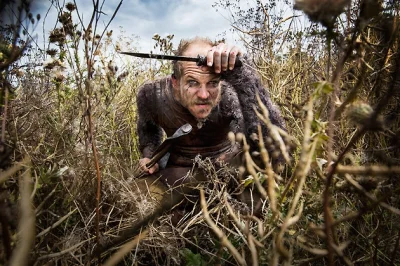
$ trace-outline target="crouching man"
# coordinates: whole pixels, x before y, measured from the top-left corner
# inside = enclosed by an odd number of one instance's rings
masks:
[[[142,182],[146,183],[140,190],[145,187],[151,195],[159,201],[163,208],[171,207],[180,199],[177,187],[195,180],[203,180],[207,178],[199,171],[193,172],[193,159],[199,155],[203,158],[209,158],[214,162],[222,161],[228,163],[237,159],[241,150],[237,144],[233,144],[228,138],[228,132],[243,133],[246,137],[252,149],[256,151],[258,143],[249,136],[257,132],[258,123],[263,126],[263,135],[268,136],[268,130],[257,118],[254,108],[257,104],[256,95],[257,93],[268,109],[271,122],[284,129],[284,123],[279,111],[271,102],[268,91],[264,89],[256,72],[246,62],[239,48],[222,43],[216,44],[205,38],[198,37],[188,40],[182,40],[177,51],[177,55],[195,57],[202,55],[207,57],[207,66],[197,66],[195,62],[173,62],[173,74],[142,86],[139,90],[137,99],[138,115],[138,122],[137,126],[140,148],[142,156],[140,163],[142,169],[147,175]],[[178,128],[188,123],[193,127],[191,132],[176,139],[169,150],[169,158],[151,167],[147,167],[154,152],[162,142],[164,131],[169,138]],[[234,67],[237,57],[244,63],[241,67]],[[255,203],[248,206],[256,206]]]

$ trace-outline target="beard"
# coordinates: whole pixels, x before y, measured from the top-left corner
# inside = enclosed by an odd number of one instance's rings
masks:
[[[196,97],[190,97],[190,95],[181,92],[180,98],[180,102],[184,108],[185,107],[196,119],[196,120],[200,122],[204,122],[208,117],[211,113],[212,109],[219,104],[220,100],[220,93],[219,91],[217,95],[212,96],[207,99],[203,99]]]

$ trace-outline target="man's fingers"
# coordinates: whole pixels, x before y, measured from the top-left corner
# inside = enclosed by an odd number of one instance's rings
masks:
[[[213,65],[214,61],[214,52],[216,48],[217,47],[213,47],[208,51],[207,56],[207,66],[211,67]]]
[[[234,46],[230,51],[229,56],[229,69],[232,70],[234,68],[236,60],[236,57],[242,55],[241,51],[238,47]]]
[[[207,66],[212,67],[214,68],[214,72],[216,73],[220,73],[222,71],[227,71],[229,67],[230,71],[231,70],[233,69],[235,65],[236,57],[242,55],[242,53],[239,47],[233,46],[228,45],[223,43],[221,43],[216,46],[213,47],[208,51],[207,56]]]
[[[147,170],[149,170],[146,166],[147,161],[143,159],[142,158],[139,162],[140,168],[142,171],[147,172],[149,171]]]
[[[222,51],[221,58],[221,69],[222,71],[226,71],[228,68],[229,55],[230,55],[229,51],[229,47],[227,47]]]
[[[140,168],[143,172],[151,174],[156,172],[160,169],[159,168],[158,164],[156,164],[150,168],[149,169],[146,165],[152,160],[149,158],[143,158],[139,160],[139,164]]]
[[[152,174],[158,171],[159,169],[159,165],[156,163],[154,166],[149,169],[148,173],[151,174]]]
[[[220,73],[221,71],[222,64],[221,59],[221,55],[224,48],[224,46],[220,44],[219,44],[214,51],[213,57],[214,69],[215,73]]]

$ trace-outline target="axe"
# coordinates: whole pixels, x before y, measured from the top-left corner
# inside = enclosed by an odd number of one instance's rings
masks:
[[[156,149],[152,156],[151,161],[146,164],[146,168],[150,168],[153,166],[165,155],[172,144],[176,139],[182,136],[189,134],[192,130],[192,126],[188,123],[186,123],[176,130],[175,133],[171,136],[165,139],[163,143]]]

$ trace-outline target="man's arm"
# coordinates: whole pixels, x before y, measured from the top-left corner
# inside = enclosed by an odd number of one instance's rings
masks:
[[[143,158],[140,161],[141,168],[145,171],[151,174],[158,170],[158,166],[157,164],[149,170],[145,165],[150,159],[157,147],[161,144],[162,140],[163,133],[161,127],[155,122],[156,112],[157,112],[155,87],[154,83],[148,83],[139,88],[139,91],[137,97],[138,119],[137,126],[137,130],[139,141],[139,149]]]
[[[254,110],[255,106],[259,112],[261,112],[256,99],[256,94],[258,93],[263,103],[267,108],[269,112],[269,116],[271,123],[285,130],[285,123],[277,106],[273,104],[270,98],[269,92],[263,87],[260,79],[258,73],[251,68],[244,55],[241,59],[243,62],[243,66],[239,68],[235,68],[231,71],[223,72],[223,79],[232,85],[237,93],[242,110],[245,127],[245,132],[243,132],[250,143],[252,150],[258,149],[258,144],[250,138],[251,134],[258,132],[258,124],[261,124],[264,137],[265,136],[269,136],[269,129],[259,120]]]
[[[257,93],[260,97],[262,102],[267,108],[269,112],[269,116],[271,123],[285,130],[285,123],[278,108],[272,102],[268,91],[263,87],[259,76],[254,69],[249,66],[249,62],[238,47],[222,43],[220,43],[210,49],[207,55],[207,62],[208,66],[212,67],[216,73],[222,73],[222,78],[232,86],[237,93],[243,115],[244,125],[244,132],[243,132],[248,140],[252,150],[258,150],[258,143],[249,137],[254,133],[258,134],[258,125],[259,123],[262,127],[263,136],[268,136],[269,132],[268,128],[258,118],[254,110],[255,106],[259,112],[260,110],[256,97]],[[241,56],[242,63],[242,67],[234,67],[236,58],[237,56]]]

